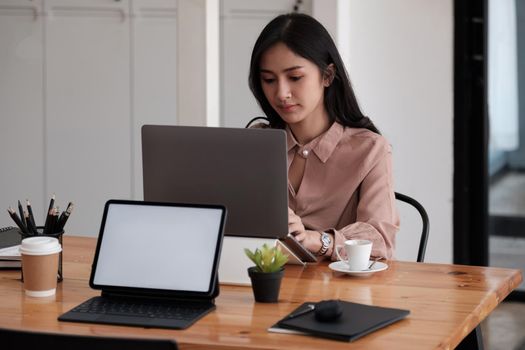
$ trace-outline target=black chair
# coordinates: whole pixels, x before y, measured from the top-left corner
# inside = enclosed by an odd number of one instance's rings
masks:
[[[263,124],[268,124],[268,118],[267,118],[263,116],[258,116],[253,118],[246,124],[245,128],[249,128],[253,122],[260,120],[266,122]]]
[[[420,203],[414,199],[406,195],[396,192],[395,193],[395,197],[396,199],[411,205],[418,211],[421,217],[422,221],[422,231],[420,239],[418,253],[417,258],[417,262],[424,262],[424,258],[426,250],[427,242],[429,234],[429,219],[426,211]]]
[[[76,335],[72,335],[53,333],[43,333],[27,331],[6,329],[0,329],[0,339],[1,349],[10,350],[26,349],[30,347],[33,349],[43,349],[64,350],[68,349],[81,350],[95,349],[99,350],[177,350],[177,345],[175,341],[168,339],[123,338],[116,337]]]

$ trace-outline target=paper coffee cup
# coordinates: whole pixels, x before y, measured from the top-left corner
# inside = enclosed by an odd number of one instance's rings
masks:
[[[59,253],[63,250],[57,238],[42,236],[40,237],[34,237],[23,239],[21,243],[20,251],[22,258],[22,265],[24,280],[24,287],[26,295],[33,297],[45,297],[54,295],[56,291]]]

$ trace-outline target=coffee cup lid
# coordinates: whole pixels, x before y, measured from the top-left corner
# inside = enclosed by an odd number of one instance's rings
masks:
[[[33,237],[29,238],[26,238],[22,240],[20,248],[20,253],[28,255],[47,255],[57,253],[61,251],[62,249],[58,239],[51,237]]]

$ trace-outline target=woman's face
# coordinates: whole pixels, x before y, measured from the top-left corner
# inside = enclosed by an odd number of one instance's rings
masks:
[[[260,72],[262,89],[269,103],[285,122],[289,125],[312,122],[319,118],[328,118],[324,106],[324,88],[329,85],[329,79],[322,77],[319,68],[312,62],[294,53],[284,43],[279,43],[269,48],[262,56],[260,63]]]

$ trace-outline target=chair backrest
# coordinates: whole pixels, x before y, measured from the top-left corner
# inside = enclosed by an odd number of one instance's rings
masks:
[[[6,350],[27,348],[31,345],[33,350],[34,348],[60,350],[64,349],[85,350],[89,349],[104,350],[117,350],[121,349],[132,350],[177,350],[177,345],[175,341],[168,339],[121,338],[117,337],[74,335],[51,333],[43,333],[18,330],[4,329],[0,329],[0,338],[1,348]]]
[[[395,193],[395,197],[396,199],[411,205],[418,211],[421,217],[422,221],[422,231],[420,239],[418,253],[417,258],[417,262],[424,262],[424,257],[425,255],[427,242],[429,234],[429,219],[426,211],[420,203],[414,199],[406,195],[396,192]]]

